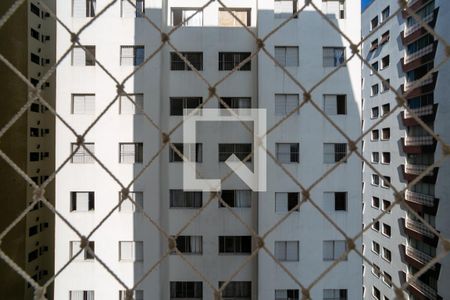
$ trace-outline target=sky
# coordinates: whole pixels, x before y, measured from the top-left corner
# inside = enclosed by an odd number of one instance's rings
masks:
[[[370,0],[361,0],[363,10],[371,1],[372,0]]]

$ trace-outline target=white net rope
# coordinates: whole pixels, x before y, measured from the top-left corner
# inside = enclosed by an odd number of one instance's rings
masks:
[[[80,35],[119,0],[114,0],[109,3],[76,32],[72,32],[68,26],[42,1],[41,6],[70,36],[71,45],[49,70],[42,77],[35,86],[10,62],[0,53],[0,60],[29,87],[28,102],[0,129],[0,139],[10,129],[21,116],[25,114],[33,102],[42,103],[72,133],[76,146],[71,153],[41,185],[36,184],[4,151],[0,150],[0,155],[34,190],[32,201],[22,213],[6,228],[0,228],[0,243],[15,225],[21,222],[37,203],[41,202],[68,226],[79,238],[80,250],[48,280],[42,286],[28,274],[0,248],[0,256],[9,266],[35,289],[35,299],[45,299],[45,291],[53,282],[82,251],[87,250],[123,288],[127,299],[133,299],[133,292],[158,265],[170,254],[174,252],[199,276],[212,291],[216,299],[221,299],[221,293],[233,279],[256,255],[260,251],[264,251],[300,287],[302,299],[310,299],[310,290],[353,251],[369,266],[374,266],[355,245],[356,241],[391,209],[398,205],[421,222],[425,228],[434,234],[444,246],[444,251],[434,257],[400,287],[396,285],[382,273],[385,281],[394,286],[397,299],[406,299],[404,293],[407,287],[446,256],[450,250],[450,241],[419,215],[405,200],[405,192],[435,168],[440,166],[450,153],[450,146],[412,110],[407,105],[406,97],[409,91],[401,92],[382,76],[360,53],[361,45],[377,32],[383,25],[371,32],[360,41],[354,42],[310,0],[303,6],[264,36],[260,37],[237,17],[221,0],[217,0],[223,10],[227,10],[255,41],[258,49],[217,82],[211,82],[201,74],[171,41],[172,34],[211,4],[214,0],[207,1],[197,12],[166,33],[146,15],[142,15],[150,27],[160,33],[160,45],[131,73],[122,80],[117,79],[79,40]],[[157,223],[130,194],[130,188],[154,162],[167,146],[184,159],[183,153],[171,143],[171,135],[184,124],[182,120],[168,132],[164,132],[161,128],[125,90],[125,83],[146,64],[154,58],[165,46],[174,52],[190,67],[197,78],[204,83],[209,96],[197,109],[201,108],[212,99],[216,98],[233,116],[237,115],[217,93],[217,87],[230,77],[241,67],[258,55],[266,55],[302,92],[302,102],[266,131],[265,137],[308,104],[312,105],[322,117],[346,139],[349,151],[343,158],[308,186],[302,184],[268,149],[264,149],[270,158],[300,189],[302,197],[301,201],[266,231],[258,233],[248,224],[221,198],[220,193],[211,193],[209,198],[175,234],[169,233]],[[311,191],[352,155],[362,160],[369,169],[383,180],[387,180],[374,165],[365,158],[358,147],[363,138],[390,116],[402,110],[406,111],[426,132],[431,135],[442,149],[443,155],[441,159],[436,161],[401,190],[389,184],[395,200],[391,205],[354,236],[349,236],[311,197]],[[265,42],[273,35],[294,18],[299,17],[308,6],[315,10],[332,29],[350,44],[351,55],[340,65],[335,68],[310,88],[305,87],[300,81],[273,57],[265,47]],[[257,246],[252,252],[218,289],[176,246],[176,240],[214,200],[219,201],[250,234],[256,241]],[[395,94],[397,105],[384,115],[356,139],[352,140],[323,110],[311,96],[316,89],[352,59],[358,59]],[[265,244],[265,239],[297,209],[308,201],[345,239],[347,251],[334,261],[312,282],[303,283],[278,260]],[[124,183],[85,145],[85,137],[120,97],[127,97],[143,115],[148,124],[159,132],[163,145],[145,164],[130,183]],[[131,286],[127,286],[124,282],[89,246],[89,239],[119,207],[121,202],[130,200],[144,216],[146,220],[160,232],[167,240],[168,250]],[[45,189],[72,158],[81,146],[117,184],[121,191],[121,200],[94,228],[88,235],[83,236],[76,227],[45,198]],[[71,52],[74,47],[81,47],[86,51],[87,55],[114,83],[117,94],[83,133],[77,132],[55,109],[41,94],[41,88]],[[404,11],[411,16],[445,48],[446,56],[408,89],[410,91],[419,86],[448,61],[450,54],[450,47],[447,41],[438,34],[413,11],[405,0],[399,0],[400,8],[389,16],[386,21],[401,15]],[[17,0],[0,19],[0,30],[12,15],[27,1]],[[242,120],[242,124],[251,135],[252,131]],[[230,172],[220,180],[225,181],[234,172]],[[136,6],[132,1],[127,0],[131,6]],[[251,159],[252,152],[244,160]],[[195,109],[190,115],[197,114]]]

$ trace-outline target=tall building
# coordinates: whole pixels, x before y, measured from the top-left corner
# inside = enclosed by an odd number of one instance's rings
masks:
[[[417,120],[406,109],[396,109],[390,116],[386,117],[397,104],[395,94],[367,66],[363,66],[363,131],[371,130],[364,140],[364,156],[387,180],[383,180],[366,165],[363,169],[364,188],[363,193],[364,208],[363,212],[364,224],[370,224],[382,211],[387,213],[365,233],[363,240],[365,255],[374,265],[365,264],[364,282],[366,298],[383,299],[394,299],[396,294],[390,281],[398,287],[406,281],[410,282],[407,291],[409,299],[446,299],[450,297],[449,278],[449,256],[444,257],[415,280],[411,276],[423,268],[434,258],[443,256],[448,252],[448,238],[450,234],[449,218],[450,208],[447,198],[449,194],[448,175],[450,165],[448,159],[441,162],[448,154],[448,150],[423,128]],[[362,37],[371,35],[363,45],[363,55],[373,68],[405,97],[409,108],[433,131],[448,144],[450,140],[448,131],[449,119],[448,84],[450,67],[447,63],[418,83],[422,77],[448,57],[449,49],[405,10],[389,20],[390,15],[398,10],[398,1],[375,1],[362,14]],[[445,40],[449,41],[449,1],[427,0],[414,0],[407,3],[408,7]],[[390,205],[395,201],[394,192],[389,188],[390,184],[401,190],[407,188],[404,194],[405,202],[390,209]],[[447,239],[447,244],[415,216],[413,211]],[[440,163],[417,182],[417,177],[436,162]],[[371,128],[385,116],[384,121]]]
[[[117,1],[104,11],[111,0],[72,0],[68,1],[29,1],[21,13],[29,22],[22,28],[13,28],[28,52],[19,52],[17,63],[33,84],[37,84],[48,67],[68,54],[58,65],[56,74],[43,85],[43,97],[53,104],[60,119],[52,117],[42,104],[34,103],[14,134],[27,142],[16,154],[30,159],[21,166],[40,185],[58,168],[54,187],[57,216],[40,204],[26,216],[26,222],[18,228],[17,261],[24,260],[25,271],[42,284],[55,272],[54,299],[128,299],[124,289],[132,286],[134,299],[320,299],[359,299],[362,293],[361,258],[354,252],[343,255],[350,246],[360,249],[361,240],[348,244],[347,239],[358,235],[361,223],[361,163],[355,156],[345,157],[351,151],[347,141],[314,106],[319,107],[352,141],[360,136],[361,70],[358,59],[345,60],[351,56],[349,44],[328,22],[333,23],[353,41],[360,40],[360,6],[358,2],[337,0],[313,1],[326,15],[321,15],[310,5],[280,29],[272,31],[306,3],[301,0],[223,0],[233,15],[217,1],[210,2],[197,0],[144,0]],[[182,144],[183,109],[199,107],[216,109],[263,108],[267,110],[267,148],[274,156],[268,157],[267,192],[254,192],[223,162],[233,153],[252,168],[253,137],[241,123],[205,122],[197,125],[197,144]],[[181,153],[196,162],[199,173],[206,178],[223,178],[220,203],[214,193],[183,190]],[[18,199],[28,199],[12,212],[21,212],[32,198],[32,189],[18,186]],[[25,93],[11,98],[11,116],[26,101]],[[45,2],[66,26],[52,20],[41,6]],[[180,26],[169,38],[153,27],[144,15],[166,33]],[[263,41],[254,38],[268,36],[263,45],[273,59],[258,49]],[[25,288],[24,296],[14,298],[32,298],[32,288]],[[212,292],[227,282],[220,298]],[[46,196],[53,203],[53,186],[48,186]],[[135,203],[120,200],[128,193]],[[297,107],[304,99],[309,101],[298,112]],[[220,99],[209,95],[216,82],[215,91]],[[188,60],[189,65],[177,55],[176,49]],[[5,218],[2,223],[4,229],[12,220]],[[240,63],[240,68],[221,82]],[[311,189],[302,194],[301,185]],[[174,253],[174,244],[183,257]],[[116,84],[127,78],[122,88]],[[332,72],[325,82],[315,85]],[[77,37],[71,34],[85,28]],[[6,153],[14,159],[14,150]]]
[[[33,188],[2,158],[0,162],[0,187],[2,191],[0,218],[0,231],[8,232],[1,239],[1,250],[39,284],[43,284],[52,277],[54,266],[54,214],[41,203],[37,203],[14,227],[8,227],[33,201]],[[40,6],[38,1],[24,1],[3,25],[0,31],[0,54],[5,58],[26,78],[35,86],[55,61],[55,21]],[[44,104],[35,101],[28,108],[0,138],[0,150],[39,186],[54,172],[54,137],[55,119]],[[0,80],[2,84],[2,108],[0,114],[0,128],[6,126],[14,116],[29,100],[29,88],[3,61],[0,65]],[[33,288],[1,258],[0,271],[2,296],[6,299],[31,299],[33,295]],[[50,105],[54,105],[55,77],[51,76],[41,85],[41,95]],[[0,2],[0,14],[2,18],[15,2],[8,0]],[[50,203],[54,203],[54,184],[47,185],[45,196]],[[46,296],[52,297],[52,288],[50,287]],[[48,5],[54,10],[54,5],[49,1]]]

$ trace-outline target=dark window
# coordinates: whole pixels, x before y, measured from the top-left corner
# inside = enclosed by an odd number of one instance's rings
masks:
[[[178,250],[182,253],[202,254],[202,236],[178,236],[176,239],[176,246]]]
[[[36,30],[32,28],[30,28],[31,32],[31,37],[35,38],[33,39],[39,40],[40,38],[40,33]]]
[[[347,209],[347,192],[335,192],[335,210],[338,211],[346,211]]]
[[[251,53],[249,52],[219,52],[219,69],[220,71],[227,70],[232,70],[251,55]],[[241,70],[246,71],[251,70],[251,60],[248,60],[245,64],[241,66],[238,70]]]
[[[40,158],[39,152],[30,152],[29,155],[29,160],[32,161],[39,161],[39,156]]]
[[[335,149],[335,162],[337,162],[344,158],[346,156],[347,152],[347,144],[343,143],[338,143],[334,145]]]
[[[203,70],[203,53],[201,52],[181,52],[181,55],[184,56],[187,61],[189,61],[192,66],[196,69],[200,71]],[[173,52],[171,52],[171,70],[181,71],[185,70],[190,71],[192,70],[190,66],[187,64],[185,62],[177,53]]]
[[[219,253],[223,253],[246,254],[250,254],[251,252],[251,245],[252,241],[251,236],[219,236]]]
[[[171,97],[170,100],[170,115],[175,116],[182,116],[183,114],[183,110],[186,109],[194,109],[198,107],[202,104],[202,98],[200,97]]]
[[[235,154],[239,159],[243,161],[246,157],[250,155],[252,150],[252,144],[219,144],[219,162],[223,162],[227,160],[230,155]],[[251,156],[245,161],[247,162],[251,162]]]
[[[36,250],[38,249],[34,250],[28,254],[28,262],[30,262],[38,258],[38,250]]]
[[[345,115],[346,113],[346,95],[337,95],[337,114],[340,115]]]
[[[299,201],[299,193],[295,193],[289,192],[288,195],[288,208],[287,206],[288,211],[290,211],[295,207],[298,205]],[[295,210],[295,211],[299,211],[299,207],[298,206]]]
[[[251,281],[230,281],[224,288],[222,292],[222,298],[225,299],[251,299]],[[225,284],[223,282],[219,282],[219,287],[220,287]]]
[[[76,210],[83,211],[90,211],[95,209],[95,194],[92,190],[92,192],[71,192],[71,211],[78,211]]]
[[[195,157],[195,162],[202,162],[202,144],[200,143],[196,143],[195,146],[195,152],[194,154],[192,150],[194,149],[193,144],[186,144],[186,145],[179,143],[174,143],[173,146],[174,147],[181,153],[190,161],[194,161],[194,155]],[[183,161],[183,157],[181,156],[170,146],[169,149],[169,162],[181,162]]]
[[[170,207],[173,208],[198,208],[202,207],[202,192],[195,192],[191,191],[189,192],[185,192],[182,190],[170,190]]]
[[[33,86],[37,86],[37,85],[39,82],[39,80],[34,78],[31,78],[30,81],[31,82]]]
[[[40,65],[40,57],[37,55],[33,53],[30,54],[31,58],[31,61],[36,64]]]
[[[32,13],[39,17],[40,17],[40,11],[39,6],[38,8],[35,4],[31,3],[30,4],[30,9]]]
[[[38,230],[38,226],[36,225],[29,228],[29,235],[30,237],[38,233],[39,232]]]
[[[188,299],[196,298],[201,299],[203,298],[202,293],[203,295],[203,291],[202,282],[196,282],[190,281],[184,282],[179,281],[175,282],[170,282],[170,299],[176,299],[180,298],[185,299],[190,298]]]
[[[233,207],[251,207],[251,191],[249,190],[222,190],[220,195],[222,199],[228,206]],[[225,206],[220,200],[219,205],[221,207],[225,207]]]
[[[378,25],[378,16],[374,17],[371,21],[371,30],[374,30]]]
[[[30,137],[38,137],[39,135],[39,128],[37,128],[31,127],[30,130]]]
[[[40,105],[37,103],[32,103],[30,107],[30,111],[35,112],[40,112]]]
[[[238,109],[251,108],[251,98],[247,97],[225,97],[220,99],[223,100],[219,102],[219,108],[222,109],[228,108],[221,102],[223,101],[228,107],[232,109]]]

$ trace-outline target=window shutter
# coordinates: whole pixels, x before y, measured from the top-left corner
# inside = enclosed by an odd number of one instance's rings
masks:
[[[75,47],[74,49],[73,47],[72,58],[72,65],[75,66],[85,66],[86,64],[86,54],[83,48],[79,47]]]
[[[343,254],[346,252],[346,242],[344,241],[335,241],[334,248],[335,259],[337,259]]]
[[[275,114],[278,115],[285,115],[286,113],[286,95],[280,94],[276,94],[275,97]]]
[[[134,63],[134,47],[130,46],[121,46],[121,65],[130,66],[132,66]]]
[[[293,110],[298,107],[299,103],[299,98],[297,94],[290,94],[286,96],[286,113],[289,113]]]
[[[335,161],[335,145],[331,143],[325,143],[324,146],[324,163],[334,163]]]
[[[287,211],[288,203],[288,198],[287,193],[275,193],[275,211],[278,212],[285,212]]]
[[[294,241],[290,241],[286,242],[286,249],[287,247],[286,254],[286,259],[289,260],[293,260],[297,261],[298,259],[298,242]]]
[[[94,291],[86,291],[87,295],[86,300],[94,300]]]
[[[135,261],[142,261],[143,259],[143,242],[137,241],[139,242],[134,242],[135,251],[134,252],[134,257]]]
[[[324,200],[324,205],[325,211],[330,212],[334,210],[334,200],[335,202],[334,192],[324,192],[323,196]]]
[[[333,260],[334,256],[333,249],[333,241],[324,241],[323,244],[323,259],[326,260]]]
[[[286,66],[298,66],[299,64],[299,58],[298,47],[287,47],[286,50]]]
[[[81,192],[77,193],[77,210],[80,211],[88,211],[89,209],[89,193],[85,192]]]
[[[133,250],[132,242],[125,241],[121,241],[120,244],[120,259],[123,260],[132,260]]]
[[[328,115],[335,115],[337,112],[337,102],[336,95],[324,95],[324,112]]]
[[[282,66],[286,66],[286,47],[275,47],[275,58]]]
[[[284,242],[278,242],[276,241],[275,243],[274,254],[276,258],[281,260],[285,260],[286,256],[286,243]]]
[[[85,96],[81,95],[73,95],[72,100],[73,101],[72,106],[72,113],[75,114],[80,114],[84,113],[84,106]]]
[[[73,14],[72,12],[73,17],[80,18],[85,18],[86,16],[86,0],[73,0]]]
[[[88,114],[94,114],[95,112],[95,95],[86,95],[85,98],[85,113]]]

